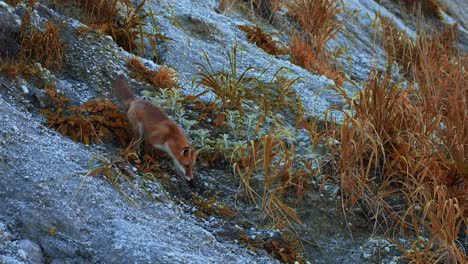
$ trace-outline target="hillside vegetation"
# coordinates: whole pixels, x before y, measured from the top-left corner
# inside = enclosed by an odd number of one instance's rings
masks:
[[[0,1],[0,84],[1,119],[0,166],[5,182],[0,189],[0,197],[6,201],[0,210],[0,261],[99,263],[106,262],[167,263],[243,262],[330,263],[467,263],[467,237],[468,137],[467,38],[466,15],[455,9],[465,7],[457,1],[248,0],[193,1],[117,0],[28,0],[20,1]],[[176,172],[169,156],[161,152],[144,153],[131,135],[126,115],[117,101],[112,86],[117,76],[123,74],[136,95],[161,107],[182,128],[194,148],[200,149],[196,167],[196,181],[189,185]]]

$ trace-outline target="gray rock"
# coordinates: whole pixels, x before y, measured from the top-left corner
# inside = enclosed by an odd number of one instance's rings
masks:
[[[23,240],[18,240],[13,243],[18,247],[17,255],[18,254],[23,259],[32,263],[38,263],[36,264],[44,263],[44,260],[41,249],[38,244],[32,241],[25,239],[21,239]]]
[[[16,55],[20,49],[19,37],[20,33],[20,26],[18,22],[19,20],[18,16],[14,15],[11,8],[2,1],[0,1],[0,55],[5,56],[5,55],[12,56]]]
[[[85,146],[60,135],[42,124],[43,117],[23,111],[29,104],[17,95],[33,96],[40,107],[46,108],[50,105],[41,89],[31,81],[21,79],[8,82],[9,93],[0,92],[0,236],[0,263],[89,263],[275,263],[263,250],[255,253],[234,242],[235,233],[243,229],[238,224],[236,228],[217,218],[198,220],[190,212],[194,209],[182,202],[168,200],[166,191],[157,183],[152,183],[151,192],[158,202],[141,195],[144,191],[138,186],[134,188],[124,181],[119,182],[122,192],[136,201],[136,205],[129,202],[101,176],[83,176],[93,167],[101,166],[96,157],[107,159],[118,151],[111,146]],[[272,57],[255,45],[246,41],[245,33],[236,27],[241,24],[259,24],[268,31],[278,31],[262,20],[258,20],[233,9],[220,14],[215,11],[218,0],[170,0],[166,1],[147,1],[145,8],[153,10],[161,33],[173,39],[161,45],[161,59],[169,66],[176,69],[183,94],[200,92],[203,87],[192,87],[192,80],[200,69],[195,63],[206,63],[203,52],[209,57],[214,70],[226,70],[229,65],[226,54],[236,44],[238,48],[238,72],[252,66],[258,69],[249,74],[257,76],[264,69],[268,69],[259,79],[269,82],[279,68],[286,68],[285,74],[290,78],[301,77],[292,87],[301,95],[305,108],[317,115],[331,105],[339,106],[341,102],[333,93],[322,88],[335,83],[326,77],[309,72],[289,61],[287,56]],[[67,13],[57,13],[38,3],[41,11],[34,14],[34,24],[40,27],[46,19],[60,20],[62,38],[66,42],[63,68],[55,73],[36,64],[42,80],[56,83],[56,88],[77,104],[92,98],[103,96],[111,99],[110,88],[117,73],[129,73],[125,63],[130,54],[118,47],[110,37],[91,30],[81,35],[76,35],[76,26],[84,26]],[[347,263],[378,262],[379,250],[385,251],[385,259],[389,260],[397,254],[394,246],[384,240],[368,240],[369,233],[359,234],[353,239],[348,237],[348,226],[356,226],[356,218],[343,223],[337,185],[326,185],[322,193],[311,193],[299,211],[305,225],[300,229],[304,240],[316,242],[318,246],[305,245],[304,253],[311,261],[319,263]],[[357,85],[345,82],[345,88],[351,93],[359,89],[359,81],[365,80],[371,67],[383,68],[384,60],[376,60],[386,55],[378,45],[374,45],[375,35],[370,25],[377,11],[394,20],[398,28],[406,30],[410,35],[414,34],[401,19],[376,1],[370,0],[344,0],[345,7],[358,10],[354,16],[343,12],[337,18],[347,20],[346,30],[328,43],[326,48],[344,47],[346,53],[337,59]],[[0,0],[0,54],[18,52],[19,17],[13,14],[24,12],[24,6],[13,9]],[[221,190],[227,203],[238,189],[229,172],[214,169],[202,171],[203,185],[211,190]],[[278,233],[258,227],[246,228],[249,237],[261,237],[262,231],[272,237]],[[461,26],[465,26],[466,15],[461,11],[452,11],[461,0],[453,0],[448,13],[454,12],[454,19],[463,19]],[[298,134],[290,140],[308,149],[308,135]],[[129,80],[133,90],[149,89],[148,85]],[[278,38],[287,43],[288,35],[279,29]],[[180,184],[178,192],[191,192],[186,185]],[[160,66],[143,59],[144,63],[152,69]],[[277,116],[289,127],[289,116]],[[257,208],[247,215],[253,219],[258,212]],[[151,19],[147,19],[147,28],[152,29]],[[131,178],[136,183],[141,183],[141,178]],[[14,96],[16,101],[6,96]]]
[[[19,250],[9,250],[16,253],[5,254],[0,251],[0,255],[6,263],[14,263],[13,258],[21,263],[24,256],[36,260],[40,259],[40,250],[31,241],[38,244],[50,262],[63,263],[164,263],[172,262],[181,263],[216,263],[224,261],[244,263],[249,262],[268,263],[272,261],[267,255],[259,256],[234,244],[218,242],[213,235],[197,224],[193,216],[186,214],[177,206],[141,200],[138,208],[128,202],[123,202],[123,197],[102,178],[79,176],[70,176],[88,170],[84,167],[92,158],[93,153],[81,144],[73,142],[44,127],[30,115],[20,112],[0,96],[0,134],[8,133],[4,144],[0,146],[2,181],[0,188],[0,219],[10,219],[19,231],[18,235],[27,241],[17,243]],[[132,196],[136,190],[124,185],[122,190]]]

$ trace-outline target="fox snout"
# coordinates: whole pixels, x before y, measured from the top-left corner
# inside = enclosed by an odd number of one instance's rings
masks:
[[[177,159],[178,158],[173,158],[173,161],[176,168],[176,170],[179,174],[185,178],[185,180],[190,182],[193,178],[193,171],[186,167],[189,167],[185,165],[183,165],[182,161]]]
[[[194,176],[193,172],[197,157],[200,150],[194,150],[193,148],[189,147],[184,147],[178,154],[176,158],[176,160],[174,160],[177,169],[182,176],[189,182],[193,180]]]
[[[163,144],[153,144],[154,147],[169,154],[172,159],[178,173],[182,176],[189,182],[193,180],[194,176],[193,172],[197,157],[200,149],[196,150],[194,148],[187,146],[180,149],[173,145],[167,142]],[[172,151],[178,149],[178,151]]]
[[[193,168],[188,168],[188,170],[187,168],[183,174],[184,178],[187,182],[192,182],[193,178],[194,180]]]

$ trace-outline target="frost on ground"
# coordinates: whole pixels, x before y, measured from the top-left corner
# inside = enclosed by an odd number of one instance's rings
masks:
[[[157,202],[148,199],[124,181],[121,185],[125,194],[137,201],[137,205],[130,203],[102,177],[84,176],[89,170],[88,164],[99,166],[96,157],[110,157],[118,151],[109,147],[86,146],[64,137],[43,125],[43,117],[38,114],[35,99],[42,108],[44,91],[22,79],[8,81],[0,72],[0,263],[155,263],[271,263],[276,262],[263,251],[252,252],[234,242],[238,225],[229,225],[215,217],[201,220],[186,212],[193,209],[179,201],[168,200],[162,188],[156,184],[152,188],[152,195],[162,198]],[[330,106],[340,103],[338,98],[324,88],[335,83],[326,77],[309,72],[289,61],[287,57],[275,57],[267,54],[254,44],[247,42],[245,33],[236,27],[245,24],[258,24],[267,31],[279,31],[263,21],[234,10],[222,14],[215,11],[218,1],[210,0],[170,0],[166,1],[146,1],[145,9],[152,9],[162,34],[172,39],[158,46],[161,62],[176,70],[184,94],[196,94],[202,87],[195,88],[193,80],[200,69],[195,63],[205,63],[204,52],[215,70],[227,70],[228,62],[226,54],[234,45],[238,47],[238,73],[251,66],[258,68],[249,74],[257,75],[267,69],[261,81],[270,81],[276,71],[282,67],[288,78],[300,77],[293,87],[301,96],[305,108],[314,114],[319,114]],[[110,99],[110,87],[117,74],[129,72],[124,63],[130,54],[117,46],[111,38],[91,30],[87,34],[75,36],[76,26],[85,26],[73,18],[42,6],[35,17],[40,20],[51,16],[62,23],[66,47],[63,69],[58,73],[52,73],[36,64],[43,79],[51,82],[75,104],[103,96]],[[322,193],[310,192],[299,213],[305,224],[301,229],[303,238],[318,244],[306,245],[305,254],[315,263],[373,263],[386,260],[390,263],[395,255],[395,247],[382,238],[368,239],[370,228],[367,221],[353,221],[354,229],[366,230],[352,239],[348,234],[349,222],[343,222],[337,186],[325,186]],[[339,18],[347,21],[345,30],[326,45],[331,50],[338,47],[344,48],[344,55],[337,58],[346,73],[358,86],[345,82],[346,91],[354,92],[365,79],[371,67],[384,68],[380,59],[385,54],[376,43],[372,25],[376,11],[393,19],[399,28],[411,32],[400,18],[374,0],[342,1],[350,12],[340,14]],[[227,203],[231,203],[238,186],[228,170],[205,169],[201,174],[205,188],[221,192]],[[14,39],[19,32],[20,15],[24,7],[13,8],[0,0],[0,41]],[[455,10],[461,0],[447,1],[447,7],[462,20],[461,31],[466,33],[464,19],[467,12]],[[151,88],[147,85],[129,79],[130,85],[137,95]],[[294,139],[307,147],[308,135],[295,135]],[[148,66],[155,69],[159,66],[149,60],[141,59]],[[278,38],[287,43],[288,35],[279,32]],[[17,50],[19,43],[12,43],[7,50]],[[254,235],[263,231],[253,226],[250,233]]]
[[[39,260],[43,258],[53,263],[218,263],[226,261],[232,263],[272,263],[269,256],[254,253],[234,244],[218,242],[214,236],[198,224],[194,217],[183,212],[170,201],[159,203],[143,199],[139,199],[139,208],[126,201],[111,185],[102,178],[88,177],[78,174],[87,171],[85,166],[96,153],[88,147],[65,138],[45,127],[34,117],[21,111],[0,97],[0,162],[2,182],[0,186],[0,263],[40,263],[30,259]],[[136,191],[127,186],[124,191],[131,193]]]

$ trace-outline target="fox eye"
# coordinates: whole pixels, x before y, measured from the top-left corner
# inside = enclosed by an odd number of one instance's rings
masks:
[[[180,153],[184,156],[188,156],[189,154],[190,147],[189,149],[189,147],[185,147],[185,149],[184,147]]]

